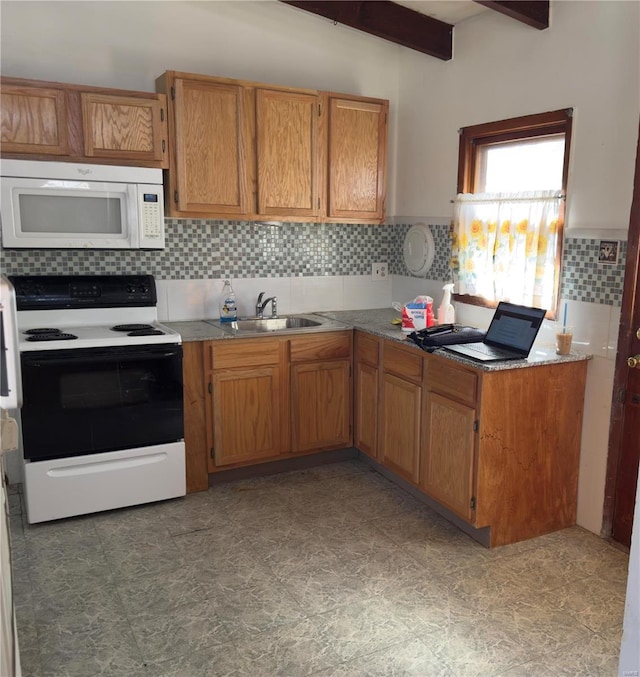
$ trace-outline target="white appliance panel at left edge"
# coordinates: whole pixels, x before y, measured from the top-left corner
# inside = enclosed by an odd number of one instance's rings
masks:
[[[67,458],[25,463],[25,493],[28,523],[36,523],[168,499],[186,495],[185,446],[184,441],[160,445]]]

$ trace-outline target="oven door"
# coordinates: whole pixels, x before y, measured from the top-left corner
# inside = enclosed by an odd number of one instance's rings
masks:
[[[183,439],[182,345],[158,345],[36,351],[21,355],[23,394],[22,425],[24,458],[34,461],[92,454],[162,444]]]

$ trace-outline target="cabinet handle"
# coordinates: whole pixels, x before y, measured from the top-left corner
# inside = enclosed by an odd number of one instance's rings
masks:
[[[164,109],[161,108],[160,111],[160,117],[161,121],[164,121]]]
[[[209,394],[212,394],[213,392],[213,387],[212,382],[209,382],[208,385],[208,390]]]
[[[164,154],[165,150],[165,141],[163,138],[162,143],[162,151]]]

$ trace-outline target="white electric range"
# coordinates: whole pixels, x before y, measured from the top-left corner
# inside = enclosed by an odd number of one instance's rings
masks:
[[[28,522],[39,522],[176,497],[186,493],[182,381],[182,348],[180,335],[157,321],[155,280],[149,275],[120,275],[112,276],[10,276],[15,289],[23,397],[21,424]]]

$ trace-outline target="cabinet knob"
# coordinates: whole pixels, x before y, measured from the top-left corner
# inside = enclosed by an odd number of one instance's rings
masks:
[[[630,368],[638,368],[640,365],[640,354],[637,355],[628,357],[627,359],[627,363]]]

